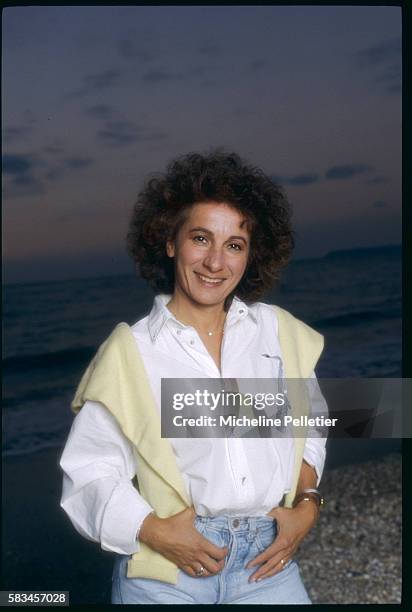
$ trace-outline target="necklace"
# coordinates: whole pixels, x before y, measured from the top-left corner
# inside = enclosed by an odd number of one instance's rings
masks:
[[[211,331],[207,331],[209,332],[206,332],[208,336],[212,336],[215,335],[216,332]],[[224,329],[222,329],[220,333],[223,335],[224,333]]]
[[[218,334],[219,333],[222,335],[224,334],[224,330],[223,328],[218,332],[219,331],[213,331],[211,330],[203,332],[204,331],[200,331],[200,333],[208,335],[210,337]],[[168,306],[168,308],[172,313],[177,320],[178,318],[174,310]]]

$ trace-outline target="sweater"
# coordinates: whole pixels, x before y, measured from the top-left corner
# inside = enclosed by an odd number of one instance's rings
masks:
[[[161,424],[144,366],[130,327],[127,323],[122,322],[117,325],[110,335],[101,345],[82,377],[71,405],[73,412],[77,414],[86,400],[101,402],[117,420],[122,431],[132,444],[136,458],[137,470],[135,486],[161,519],[170,517],[191,505],[169,441],[161,436]],[[284,372],[286,378],[302,379],[309,378],[323,349],[323,336],[280,307],[274,306],[277,315],[279,340],[284,358]],[[133,554],[127,565],[127,577],[142,577],[176,584],[179,568],[171,561],[141,542],[139,551]],[[300,428],[299,437],[295,437],[295,459],[291,490],[285,497],[285,507],[292,507],[301,468],[305,439]],[[304,385],[291,385],[288,396],[293,416],[309,415],[310,408]]]

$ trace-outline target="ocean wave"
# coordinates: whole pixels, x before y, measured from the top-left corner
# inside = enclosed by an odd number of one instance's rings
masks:
[[[10,448],[3,448],[2,453],[2,457],[9,457],[27,455],[43,450],[54,448],[63,448],[64,440],[55,439],[57,440],[50,441],[32,440],[28,446],[24,445],[20,446],[17,445]]]
[[[401,317],[401,311],[399,306],[394,308],[383,311],[379,310],[364,310],[346,313],[344,314],[330,316],[321,318],[311,322],[314,327],[324,328],[329,327],[342,327],[367,323],[379,320],[393,319]]]
[[[6,358],[2,361],[3,370],[7,372],[7,370],[15,372],[28,369],[43,369],[53,367],[72,366],[76,366],[80,363],[84,363],[91,359],[96,352],[96,347],[78,347],[76,348],[70,348],[58,351],[36,354],[19,355]]]

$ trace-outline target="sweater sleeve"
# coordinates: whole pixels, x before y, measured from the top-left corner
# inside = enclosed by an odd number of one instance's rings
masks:
[[[125,555],[132,554],[139,551],[138,532],[144,519],[152,510],[151,506],[144,500],[131,481],[137,472],[132,446],[123,434],[116,420],[104,406],[97,402],[86,401],[74,420],[60,460],[60,466],[63,471],[63,485],[60,505],[67,514],[75,529],[85,538],[100,543],[102,549]]]
[[[326,438],[323,432],[314,428],[309,428],[308,436],[305,443],[303,458],[308,464],[315,468],[317,476],[317,481],[316,486],[319,485],[323,472],[326,455]],[[313,372],[310,379],[308,380],[310,401],[312,417],[321,416],[327,417],[328,413],[328,408],[319,386],[315,373]]]

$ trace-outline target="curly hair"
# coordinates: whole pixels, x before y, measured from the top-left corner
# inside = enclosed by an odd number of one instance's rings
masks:
[[[212,201],[228,204],[242,213],[248,221],[251,235],[248,265],[242,278],[235,291],[239,298],[249,302],[258,300],[279,280],[281,270],[289,261],[294,245],[293,233],[291,227],[291,208],[282,188],[265,175],[262,170],[247,163],[234,152],[226,152],[220,148],[207,154],[189,153],[170,162],[165,173],[153,176],[147,181],[134,206],[127,237],[127,251],[134,261],[138,272],[157,293],[173,293],[174,283],[174,262],[166,253],[166,241],[174,240],[190,209],[196,203]]]

